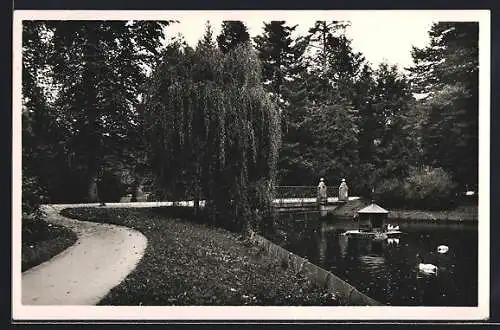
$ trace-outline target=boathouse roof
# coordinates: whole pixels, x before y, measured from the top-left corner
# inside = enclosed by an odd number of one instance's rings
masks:
[[[381,207],[374,203],[373,203],[358,211],[358,213],[371,214],[386,214],[390,212]]]

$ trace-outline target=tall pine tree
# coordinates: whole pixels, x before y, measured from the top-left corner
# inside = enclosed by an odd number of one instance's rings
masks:
[[[221,32],[217,37],[217,42],[220,50],[224,53],[226,53],[234,49],[239,45],[248,42],[250,38],[246,25],[241,21],[224,21],[222,24],[222,28]]]
[[[440,167],[452,173],[456,181],[464,187],[474,188],[478,182],[478,68],[478,42],[479,24],[475,22],[441,22],[433,24],[429,32],[430,42],[429,46],[422,48],[414,48],[412,53],[415,64],[410,69],[414,92],[422,94],[424,97],[421,102],[425,116],[423,120],[421,134],[422,144],[424,151],[424,161],[429,165]]]
[[[295,38],[291,35],[295,30],[297,26],[287,26],[285,21],[272,21],[268,23],[264,23],[264,29],[263,34],[254,38],[255,46],[263,66],[263,82],[267,90],[275,96],[282,109],[290,104],[289,96],[294,90],[302,73],[305,69],[305,65],[303,57],[307,43],[304,42],[304,38]]]
[[[352,103],[352,90],[354,83],[359,76],[363,64],[365,60],[361,53],[353,51],[350,40],[346,36],[346,29],[349,23],[336,21],[329,22],[325,21],[317,21],[314,26],[310,29],[307,37],[309,41],[308,53],[310,54],[310,77],[309,82],[310,96],[313,101],[321,101],[326,97],[330,98],[339,96],[349,103]]]

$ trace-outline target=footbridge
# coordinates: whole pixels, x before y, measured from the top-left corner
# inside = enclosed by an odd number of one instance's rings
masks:
[[[319,201],[317,194],[317,186],[276,186],[276,197],[273,202],[274,206],[280,209],[292,209],[296,208],[303,209],[318,208],[327,210],[328,209],[332,209],[344,204],[349,201],[359,199],[359,197],[353,196],[350,197],[346,200],[339,200],[338,196],[336,191],[329,193],[334,196],[329,197],[325,200]]]
[[[347,200],[339,200],[337,189],[332,188],[333,191],[327,193],[331,196],[321,200],[318,199],[318,186],[275,186],[275,196],[273,203],[274,207],[279,210],[306,209],[310,209],[331,210],[350,201],[359,199],[359,197],[353,196],[347,198]],[[142,201],[141,205],[168,206],[172,205],[183,206],[193,206],[194,204],[193,200],[189,199],[181,201],[160,201],[150,198],[149,194],[148,193],[137,197],[137,202],[131,202],[131,195],[125,196],[121,198],[120,203],[116,203],[121,205],[128,204],[132,205]],[[205,202],[204,200],[200,200],[200,206],[204,206]],[[106,203],[111,205],[115,203]]]

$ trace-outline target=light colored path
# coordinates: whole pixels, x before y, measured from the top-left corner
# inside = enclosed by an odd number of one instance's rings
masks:
[[[135,267],[143,255],[148,242],[145,236],[138,232],[125,227],[69,219],[59,215],[59,211],[69,206],[78,206],[76,205],[55,205],[44,207],[48,222],[64,226],[74,231],[78,237],[78,241],[72,246],[48,261],[30,269],[22,274],[22,304],[27,305],[95,305],[114,287],[120,283]]]
[[[175,204],[170,201],[157,201],[155,202],[120,202],[106,203],[106,207],[129,208],[131,207],[136,208],[143,208],[152,207],[171,206]],[[317,199],[313,197],[314,198],[292,198],[274,199],[273,202],[276,203],[295,203],[299,202],[310,203],[316,203]],[[97,206],[100,204],[58,204],[58,206],[65,207],[79,207]],[[195,202],[191,201],[180,201],[176,202],[176,205],[181,206],[193,206]],[[338,202],[338,197],[328,197],[328,202],[331,203]],[[349,201],[359,200],[361,197],[353,196],[348,197]],[[204,205],[205,201],[201,200],[200,202],[200,206]]]

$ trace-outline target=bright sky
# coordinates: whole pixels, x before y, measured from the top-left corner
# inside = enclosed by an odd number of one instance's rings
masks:
[[[398,65],[401,69],[412,64],[411,50],[413,45],[419,47],[425,46],[428,41],[428,32],[433,22],[442,19],[442,12],[430,11],[265,11],[236,11],[232,12],[204,12],[200,14],[189,13],[175,16],[180,22],[169,27],[168,36],[174,36],[180,33],[190,45],[194,46],[203,34],[205,27],[205,22],[209,20],[216,37],[220,32],[222,21],[230,19],[243,21],[247,25],[251,38],[263,32],[263,21],[280,20],[285,20],[287,24],[292,26],[297,24],[297,34],[305,35],[309,28],[313,26],[316,20],[347,20],[351,22],[351,26],[347,30],[347,35],[351,39],[354,50],[362,53],[371,64],[377,65],[383,61]],[[450,16],[448,11],[445,19]]]

